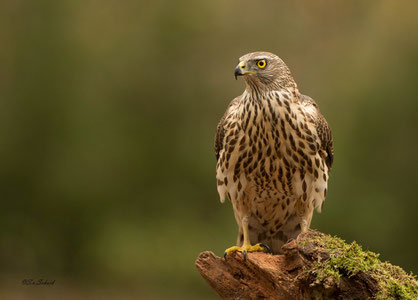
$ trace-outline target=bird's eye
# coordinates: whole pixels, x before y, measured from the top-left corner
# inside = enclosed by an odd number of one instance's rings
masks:
[[[257,66],[262,69],[265,68],[266,64],[266,62],[263,58],[263,60],[260,60],[257,62]]]

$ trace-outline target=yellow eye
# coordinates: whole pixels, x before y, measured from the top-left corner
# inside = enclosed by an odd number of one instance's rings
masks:
[[[266,64],[266,62],[263,58],[263,60],[260,60],[257,62],[257,66],[262,69],[265,68]]]

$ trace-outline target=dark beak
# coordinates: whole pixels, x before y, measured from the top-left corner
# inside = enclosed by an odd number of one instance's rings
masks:
[[[234,74],[236,81],[238,76],[242,76],[243,75],[242,70],[239,64],[235,69],[235,70]]]

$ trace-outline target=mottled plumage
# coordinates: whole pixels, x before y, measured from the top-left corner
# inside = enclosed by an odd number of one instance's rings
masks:
[[[218,190],[222,203],[227,196],[232,203],[236,220],[239,228],[237,245],[263,243],[269,246],[274,253],[280,252],[280,248],[288,239],[296,237],[300,232],[309,228],[314,208],[320,211],[326,196],[329,173],[333,160],[333,146],[330,128],[314,100],[307,96],[300,94],[288,68],[282,60],[274,54],[266,52],[256,52],[242,56],[234,75],[243,75],[246,85],[245,91],[231,102],[218,125],[215,140],[215,149],[217,161],[216,173]]]

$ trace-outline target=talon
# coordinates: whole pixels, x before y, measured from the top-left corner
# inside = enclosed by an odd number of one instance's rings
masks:
[[[263,243],[259,243],[260,246],[266,249],[268,253],[272,253],[272,252],[269,246]]]
[[[231,248],[226,249],[224,253],[224,257],[226,260],[226,258],[230,253],[235,252],[239,252],[243,253],[244,259],[245,261],[248,253],[253,252],[262,252],[266,250],[267,249],[271,254],[271,251],[269,247],[267,245],[259,243],[260,244],[252,245],[245,245],[241,247],[237,246],[229,247]]]
[[[286,243],[286,244],[291,242],[295,240],[294,238],[290,238]]]

